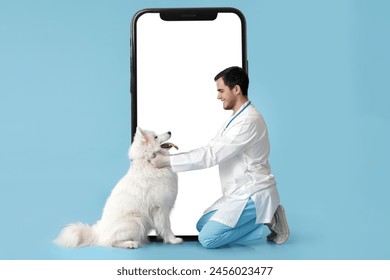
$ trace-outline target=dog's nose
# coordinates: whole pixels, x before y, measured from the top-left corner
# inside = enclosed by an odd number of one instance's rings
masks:
[[[170,131],[166,132],[170,135],[171,135],[171,132]]]

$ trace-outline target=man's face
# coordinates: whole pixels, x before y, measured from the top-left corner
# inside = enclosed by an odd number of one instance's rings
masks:
[[[236,94],[234,94],[235,89],[234,87],[231,91],[230,88],[226,85],[225,84],[223,78],[219,78],[216,82],[218,94],[217,99],[221,100],[223,103],[223,108],[226,110],[232,110],[234,107],[236,103]]]

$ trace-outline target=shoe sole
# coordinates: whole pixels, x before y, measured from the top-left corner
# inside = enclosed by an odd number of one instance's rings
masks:
[[[277,211],[279,211],[278,215],[279,219],[279,221],[282,225],[282,228],[286,230],[287,231],[283,231],[283,233],[277,235],[272,241],[279,245],[282,244],[288,240],[290,233],[289,227],[288,226],[284,208],[282,205],[279,205]]]

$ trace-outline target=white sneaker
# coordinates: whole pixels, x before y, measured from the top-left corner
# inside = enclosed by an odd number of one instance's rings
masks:
[[[274,215],[276,222],[270,227],[271,233],[267,238],[268,241],[272,241],[279,245],[282,244],[287,241],[288,238],[290,234],[289,228],[287,222],[285,213],[283,205],[279,205]]]

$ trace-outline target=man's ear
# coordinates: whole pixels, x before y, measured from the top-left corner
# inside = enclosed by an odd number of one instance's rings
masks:
[[[236,95],[240,94],[241,91],[242,93],[241,88],[239,85],[235,85],[233,89],[233,93]]]

